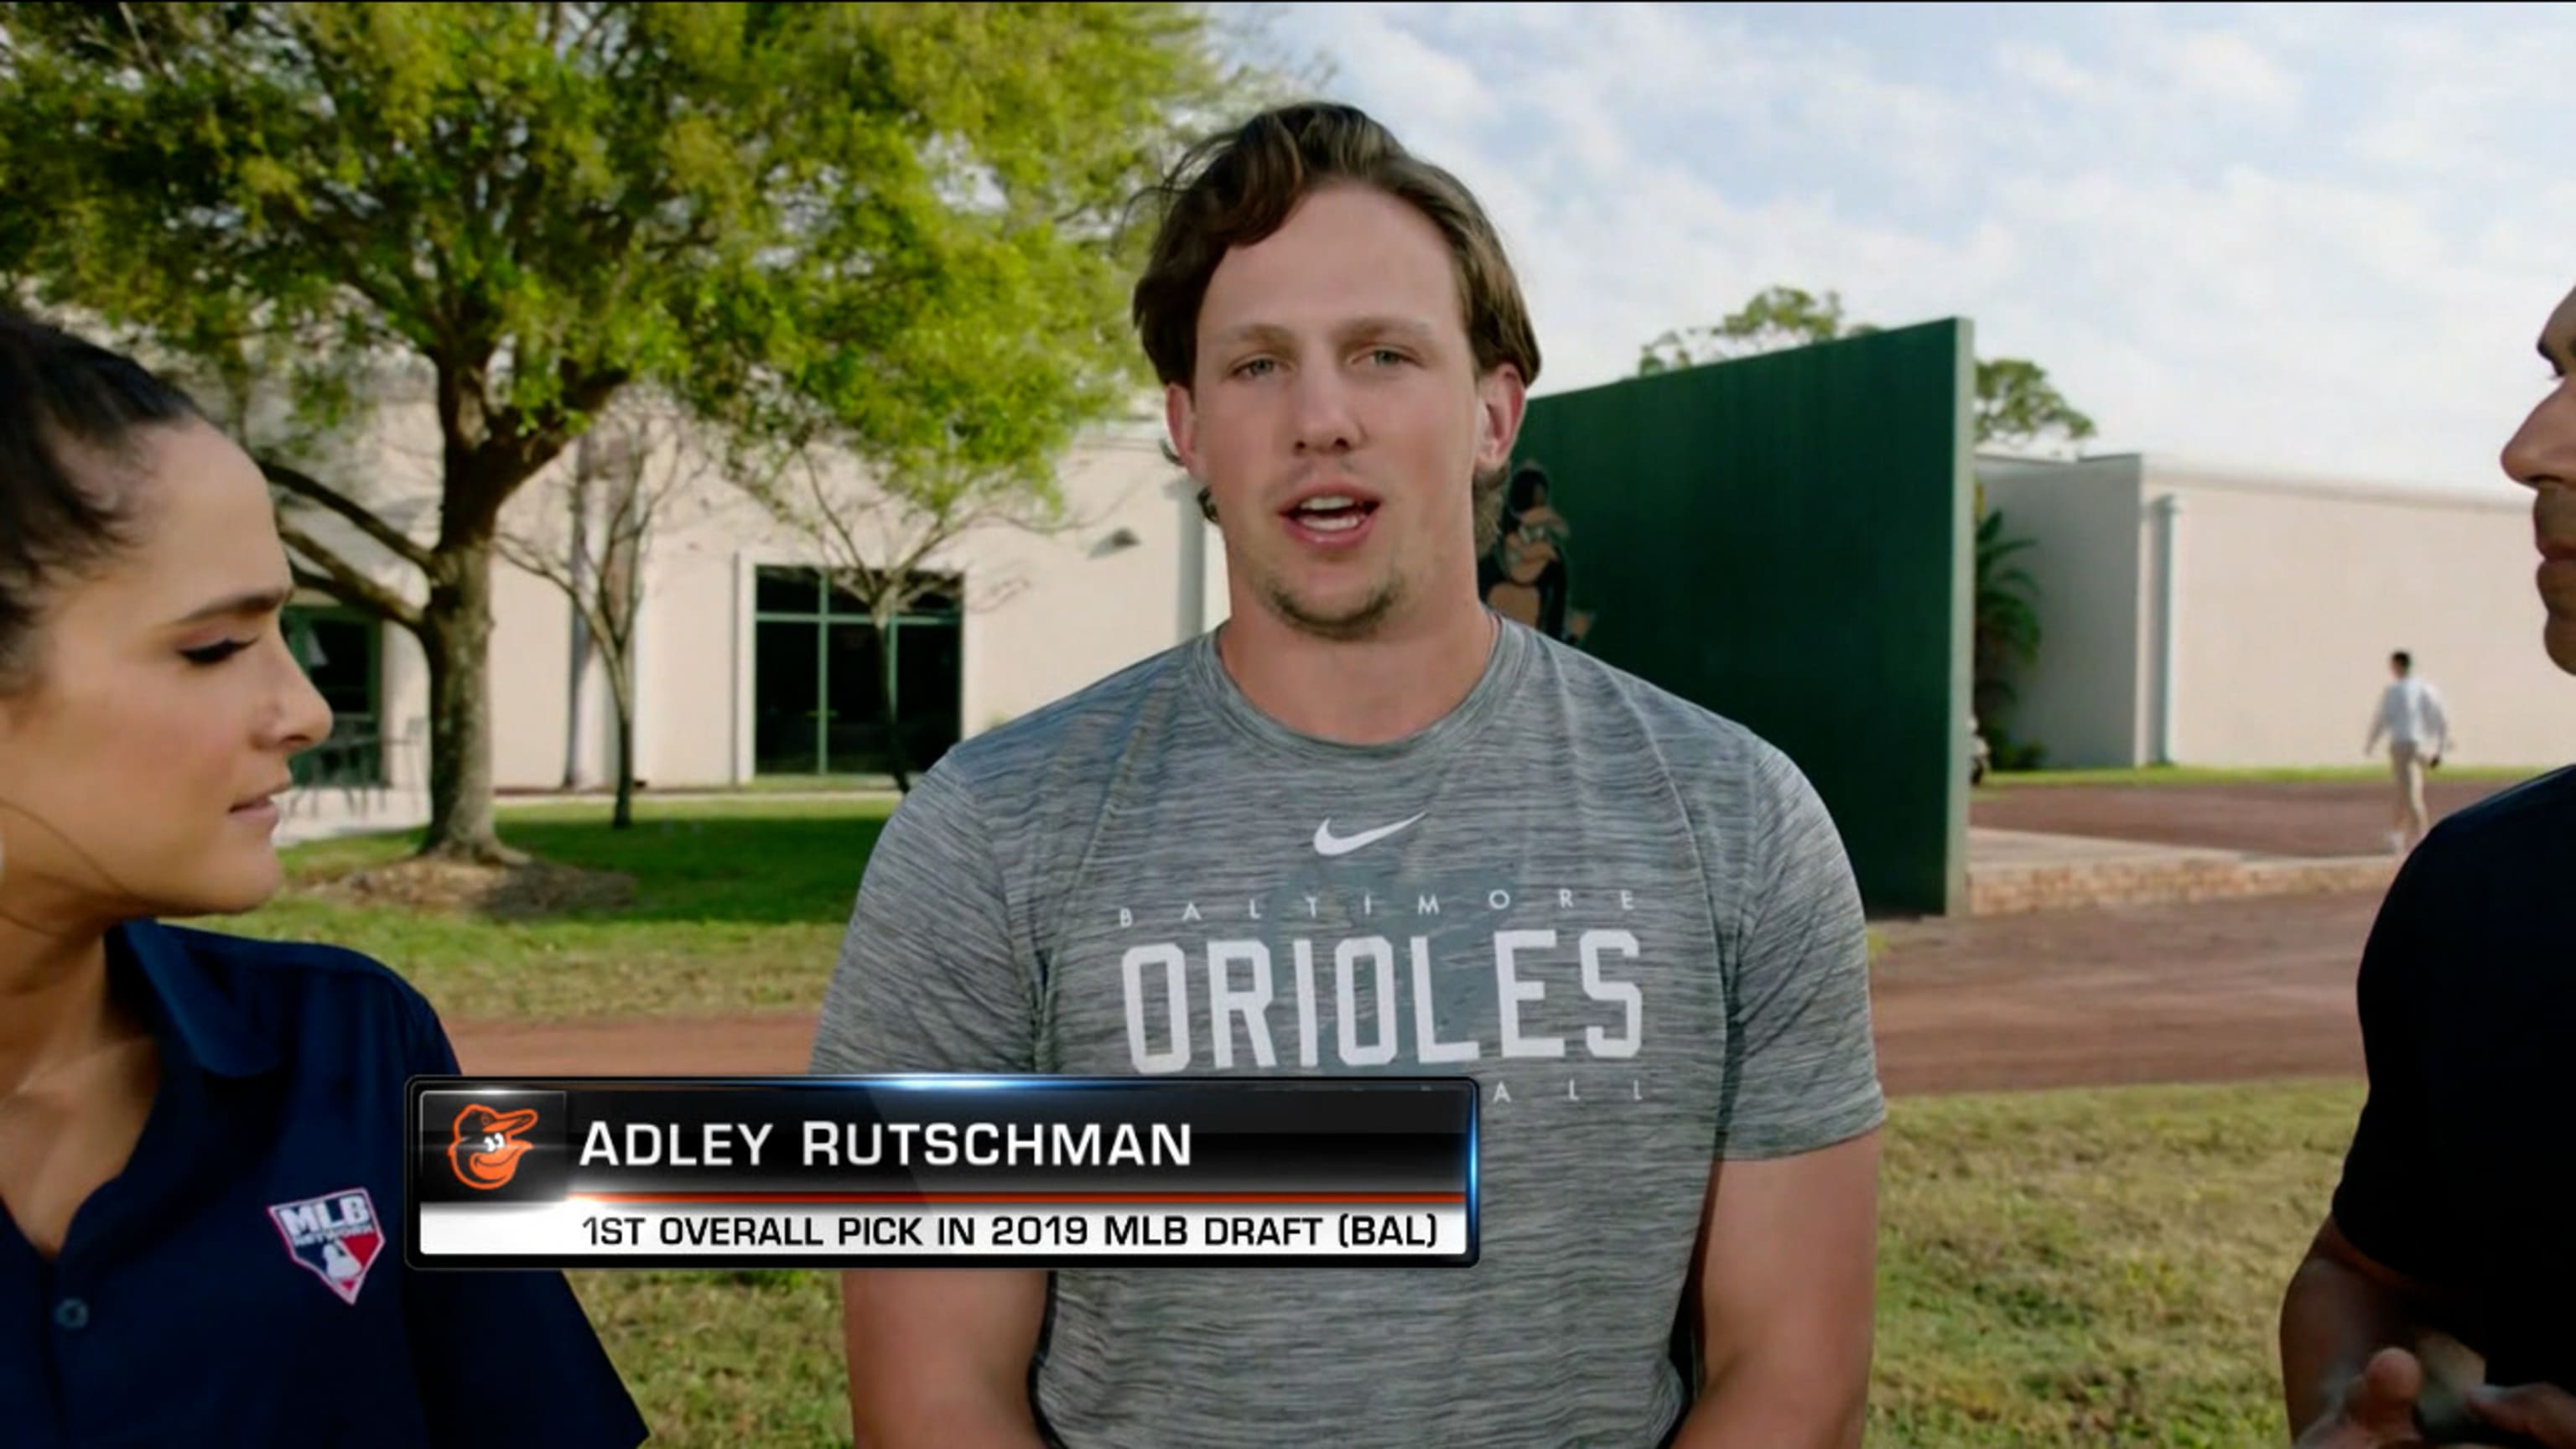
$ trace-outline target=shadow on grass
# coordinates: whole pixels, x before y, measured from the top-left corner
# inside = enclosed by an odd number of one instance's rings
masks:
[[[536,857],[536,868],[511,872],[489,871],[443,884],[464,915],[518,922],[558,920],[764,924],[846,921],[870,851],[883,825],[882,808],[786,814],[744,810],[660,814],[640,819],[630,831],[611,831],[602,820],[504,816],[500,832],[507,843]],[[307,846],[291,857],[298,883],[325,894],[334,880],[395,865],[418,847],[420,831]]]

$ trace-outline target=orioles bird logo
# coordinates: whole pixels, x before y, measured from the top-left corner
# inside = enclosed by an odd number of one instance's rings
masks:
[[[501,1188],[511,1181],[520,1158],[531,1146],[517,1137],[535,1125],[539,1114],[532,1109],[503,1112],[478,1104],[465,1106],[456,1119],[449,1155],[455,1175],[465,1186],[486,1190]]]

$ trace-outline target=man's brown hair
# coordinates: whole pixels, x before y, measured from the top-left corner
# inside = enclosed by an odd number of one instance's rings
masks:
[[[1256,244],[1277,231],[1304,197],[1335,183],[1371,186],[1413,206],[1439,230],[1450,246],[1475,367],[1479,377],[1508,362],[1527,385],[1537,380],[1541,356],[1522,295],[1498,233],[1470,191],[1454,175],[1409,153],[1387,128],[1355,107],[1312,101],[1268,110],[1190,150],[1151,196],[1161,207],[1146,267],[1133,292],[1132,317],[1160,382],[1190,386],[1195,376],[1197,319],[1208,283],[1229,249]],[[1507,468],[1497,468],[1475,479],[1476,546],[1480,554],[1494,543]],[[1216,517],[1204,487],[1199,498],[1206,517]]]

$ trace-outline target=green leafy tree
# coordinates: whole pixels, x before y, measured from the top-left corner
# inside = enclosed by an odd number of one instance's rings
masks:
[[[1876,330],[1871,324],[1847,322],[1839,294],[1830,290],[1820,297],[1795,287],[1773,286],[1755,295],[1744,307],[1713,324],[1665,332],[1642,348],[1637,374],[1650,375],[1685,367],[1862,335]]]
[[[1054,535],[1082,526],[1057,483],[1055,463],[1085,427],[1133,403],[1146,377],[1123,310],[1143,239],[1132,192],[1112,224],[1104,212],[1085,215],[1086,234],[1101,235],[1127,266],[1108,278],[1094,266],[1030,265],[1002,284],[964,288],[948,302],[951,325],[900,355],[882,357],[867,387],[807,386],[785,392],[767,426],[751,434],[732,474],[749,499],[813,550],[834,590],[866,611],[876,636],[884,763],[899,789],[908,792],[917,768],[898,678],[898,625],[926,598],[949,594],[966,613],[990,610],[1015,597],[1025,580],[989,569],[970,579],[956,569],[958,547],[975,534],[999,530]],[[1236,123],[1254,111],[1324,91],[1334,74],[1328,57],[1282,49],[1275,30],[1279,6],[1244,4],[1209,16],[1220,50],[1238,59],[1220,87],[1192,96],[1169,131],[1183,141]],[[1016,322],[1031,313],[1083,319],[1087,328],[1076,338],[1046,336]],[[895,448],[869,442],[891,435],[907,440]]]
[[[1692,365],[1870,334],[1881,329],[1869,323],[1849,321],[1838,293],[1829,291],[1819,296],[1795,287],[1775,286],[1758,293],[1744,307],[1713,324],[1663,333],[1641,349],[1637,375],[1650,375]],[[2095,436],[2096,424],[2062,395],[2039,364],[2016,358],[1996,358],[1976,362],[1974,434],[1978,447],[2020,451],[2047,442],[2071,445]]]
[[[495,545],[503,506],[631,385],[647,384],[733,439],[824,440],[867,461],[961,454],[1015,477],[1063,435],[1056,421],[1116,395],[1117,206],[1228,93],[1207,17],[1194,7],[1157,4],[14,4],[0,10],[0,273],[18,294],[89,318],[234,400],[244,421],[287,419],[253,444],[282,500],[281,525],[303,580],[416,634],[429,661],[431,822],[425,853],[510,861],[494,830],[487,667]],[[437,420],[436,480],[428,507],[384,496],[363,462],[335,474],[315,440],[361,433],[411,386]],[[992,397],[1031,401],[1043,426],[1001,418]],[[1030,364],[1008,378],[967,377],[972,359]]]

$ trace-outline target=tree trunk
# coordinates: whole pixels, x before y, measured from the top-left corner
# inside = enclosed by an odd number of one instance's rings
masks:
[[[491,628],[491,550],[488,544],[443,551],[424,612],[421,637],[428,660],[430,709],[430,822],[421,855],[491,864],[522,864],[528,857],[499,842],[494,819],[488,645]]]
[[[624,830],[632,827],[634,772],[632,764],[633,727],[631,710],[621,704],[616,725],[618,760],[617,786],[611,825],[613,829]]]
[[[632,807],[635,773],[633,755],[633,688],[629,668],[613,661],[609,672],[615,718],[615,797],[611,825],[614,830],[630,829],[633,823]],[[625,652],[621,640],[614,653],[621,655]]]
[[[581,604],[587,580],[589,526],[586,507],[593,465],[592,436],[586,432],[576,445],[576,459],[569,485],[571,547],[568,561],[569,591],[572,602],[566,750],[561,788],[568,792],[580,788],[580,756],[584,742],[583,707],[590,641],[587,614]]]
[[[879,617],[876,622],[880,651],[888,766],[901,793],[909,794],[912,773],[907,750],[903,741],[897,684],[897,661],[895,651],[895,631],[892,619]]]

